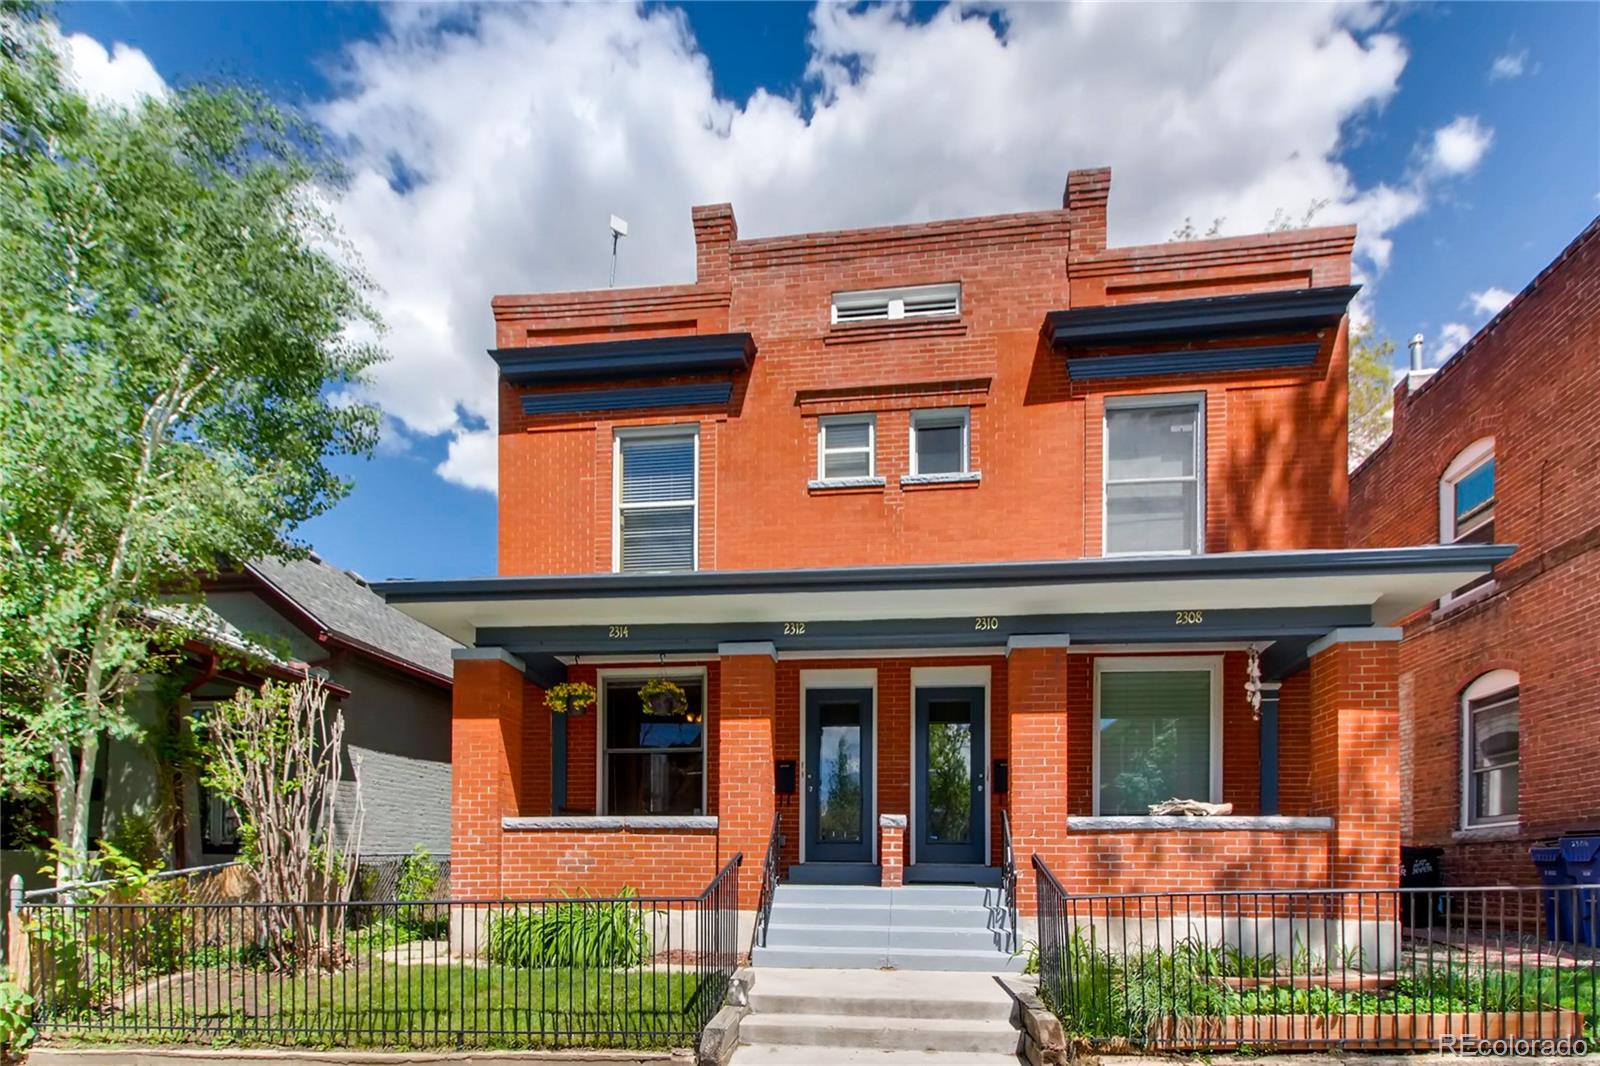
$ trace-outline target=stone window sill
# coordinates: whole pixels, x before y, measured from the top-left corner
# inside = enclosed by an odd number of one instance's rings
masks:
[[[544,816],[540,817],[505,817],[502,821],[502,829],[521,831],[616,831],[635,829],[716,830],[718,826],[718,816]]]
[[[907,474],[900,477],[900,486],[909,488],[974,485],[981,482],[981,472],[973,471],[962,473],[925,474]]]
[[[886,483],[884,477],[861,477],[856,478],[819,479],[808,481],[808,490],[813,493],[844,492],[883,489]]]
[[[1465,827],[1452,832],[1452,839],[1461,842],[1500,842],[1518,840],[1522,835],[1522,829],[1518,822]]]
[[[1068,829],[1074,831],[1277,831],[1282,832],[1301,831],[1330,832],[1334,827],[1333,819],[1326,817],[1259,816],[1221,816],[1199,817],[1169,816],[1068,816]]]
[[[1458,596],[1453,596],[1443,600],[1430,616],[1430,621],[1437,621],[1487,599],[1495,594],[1498,590],[1497,582],[1493,578]]]

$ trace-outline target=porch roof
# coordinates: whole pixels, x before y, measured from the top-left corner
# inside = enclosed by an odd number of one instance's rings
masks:
[[[715,647],[719,640],[774,640],[779,648],[907,647],[906,640],[945,647],[1000,643],[1017,634],[1063,632],[1093,642],[1136,639],[1243,640],[1293,638],[1298,647],[1340,625],[1388,625],[1485,573],[1515,550],[1513,545],[1473,545],[1398,548],[1249,552],[1193,556],[1102,557],[1051,561],[657,573],[604,573],[381,582],[372,586],[398,608],[458,640],[543,655],[672,652]],[[1174,611],[1199,619],[1175,626]],[[784,631],[804,620],[803,632]]]

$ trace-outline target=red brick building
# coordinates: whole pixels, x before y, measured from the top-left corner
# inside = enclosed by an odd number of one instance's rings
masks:
[[[1351,543],[1362,546],[1465,542],[1515,544],[1516,550],[1486,581],[1458,590],[1405,620],[1400,655],[1402,834],[1407,843],[1445,848],[1444,875],[1453,884],[1532,883],[1529,845],[1577,828],[1600,828],[1600,660],[1596,656],[1600,602],[1600,225],[1597,220],[1433,376],[1404,380],[1396,390],[1393,435],[1351,476]]]
[[[453,890],[470,899],[585,891],[696,892],[736,852],[756,871],[778,817],[784,878],[804,882],[995,882],[1008,820],[1020,864],[1039,853],[1075,891],[1393,884],[1399,837],[1396,620],[1485,572],[1507,549],[1480,545],[1354,551],[1347,548],[1346,340],[1353,228],[1337,227],[1141,247],[1106,247],[1109,170],[1073,171],[1060,210],[798,236],[740,239],[730,205],[693,210],[698,275],[691,285],[495,297],[500,377],[500,576],[384,585],[389,601],[467,644],[455,671]],[[1176,796],[1233,804],[1231,818],[1152,819],[1148,804]],[[551,715],[543,695],[557,681],[595,685],[599,704],[583,715]],[[639,689],[648,679],[677,682],[687,705],[653,704]],[[755,907],[760,878],[744,877],[741,905]],[[1259,662],[1259,716],[1248,686]]]

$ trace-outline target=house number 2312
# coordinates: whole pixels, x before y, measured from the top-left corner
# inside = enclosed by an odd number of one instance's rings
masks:
[[[1175,624],[1180,625],[1190,625],[1203,623],[1203,612],[1198,610],[1191,610],[1187,611],[1176,611]]]

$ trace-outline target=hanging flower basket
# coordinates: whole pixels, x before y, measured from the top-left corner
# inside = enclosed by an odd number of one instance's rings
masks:
[[[583,682],[563,682],[552,686],[545,692],[545,706],[554,714],[570,714],[576,716],[582,715],[596,703],[597,695],[593,686]]]
[[[662,716],[686,715],[688,711],[688,700],[684,689],[674,682],[662,679],[653,679],[644,683],[640,689],[640,697],[645,713]]]

